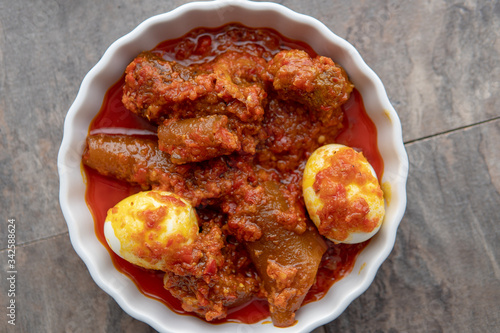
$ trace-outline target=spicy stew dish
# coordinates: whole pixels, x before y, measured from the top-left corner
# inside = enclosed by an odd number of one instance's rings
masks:
[[[87,184],[86,201],[94,217],[96,234],[110,254],[117,269],[130,277],[144,294],[157,299],[177,313],[196,315],[213,324],[228,321],[256,323],[270,316],[275,326],[286,327],[294,324],[296,311],[303,305],[320,299],[334,283],[350,272],[358,255],[383,222],[384,200],[378,181],[382,178],[383,162],[377,148],[375,127],[364,111],[362,98],[341,66],[315,52],[306,44],[288,39],[271,29],[253,29],[235,23],[214,29],[198,28],[179,39],[165,41],[153,49],[139,54],[127,67],[122,78],[107,91],[100,111],[91,124],[82,159]]]

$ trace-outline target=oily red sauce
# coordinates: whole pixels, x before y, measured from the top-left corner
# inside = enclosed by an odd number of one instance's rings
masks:
[[[116,268],[130,278],[144,295],[158,300],[166,305],[173,311],[180,314],[189,314],[182,309],[180,301],[173,297],[163,286],[163,273],[144,269],[129,263],[118,256],[109,248],[105,239],[103,228],[108,209],[126,197],[140,191],[140,187],[100,175],[94,170],[84,166],[87,184],[86,200],[95,222],[95,231],[98,238],[107,249]],[[376,127],[366,113],[360,93],[354,89],[348,102],[342,106],[344,113],[343,128],[336,138],[336,142],[352,147],[362,152],[372,165],[381,180],[383,169],[383,162],[377,147],[377,134]],[[231,43],[243,43],[253,36],[240,36],[238,31],[229,31],[225,26],[220,28],[199,30],[196,34],[189,34],[181,38],[160,43],[154,50],[163,53],[165,58],[187,63],[187,57],[193,63],[215,49],[225,49],[230,48]],[[123,77],[109,89],[105,96],[101,109],[90,125],[89,134],[100,132],[109,132],[134,135],[148,133],[154,135],[156,128],[147,121],[127,110],[121,101],[124,79]],[[356,257],[368,243],[358,244],[331,244],[324,258],[323,265],[318,271],[316,281],[305,298],[304,304],[321,299],[332,285],[350,272],[354,265]],[[270,316],[266,300],[256,299],[246,305],[230,310],[226,319],[212,323],[230,322],[255,323]],[[315,52],[305,43],[290,40],[269,29],[261,29],[267,37],[264,41],[259,42],[262,47],[271,50],[290,48],[302,49],[315,56]],[[207,45],[207,36],[211,36],[212,41],[217,41],[216,45]]]

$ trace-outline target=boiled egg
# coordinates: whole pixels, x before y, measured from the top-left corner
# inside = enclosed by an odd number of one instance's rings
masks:
[[[193,243],[199,233],[196,211],[186,200],[175,194],[165,191],[157,191],[153,190],[137,193],[124,199],[107,211],[104,227],[104,232],[106,240],[112,250],[121,257],[129,262],[145,268],[159,270],[169,270],[173,257],[182,249]]]
[[[382,191],[375,172],[373,168],[361,152],[357,152],[352,148],[338,144],[328,144],[317,149],[309,158],[306,164],[303,176],[303,196],[309,216],[318,228],[320,234],[336,243],[359,243],[367,240],[377,233],[382,223],[385,213],[385,205]]]

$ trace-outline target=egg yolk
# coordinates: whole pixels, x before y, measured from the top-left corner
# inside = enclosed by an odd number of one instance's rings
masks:
[[[111,249],[124,259],[132,263],[148,269],[167,270],[174,264],[176,255],[182,248],[191,245],[196,238],[199,231],[195,209],[187,201],[172,193],[164,191],[148,191],[135,194],[124,199],[108,211],[104,227],[105,237]]]
[[[349,147],[336,144],[331,144],[318,148],[310,157],[305,167],[303,181],[303,193],[308,213],[322,235],[335,242],[350,243],[357,243],[365,241],[374,235],[380,228],[385,212],[383,193],[372,167],[362,154]]]

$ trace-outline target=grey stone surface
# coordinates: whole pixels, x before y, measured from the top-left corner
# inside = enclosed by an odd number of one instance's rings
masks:
[[[381,78],[401,120],[410,163],[407,211],[400,228],[394,251],[382,266],[372,286],[336,320],[320,328],[316,332],[494,332],[500,325],[500,143],[500,1],[394,1],[386,0],[362,1],[285,0],[278,2],[296,11],[316,17],[355,46],[368,64]],[[16,218],[17,264],[16,298],[18,302],[16,326],[8,325],[5,314],[0,322],[0,332],[154,332],[150,327],[128,316],[92,280],[84,264],[72,249],[58,200],[57,157],[64,119],[85,74],[99,59],[110,44],[149,17],[172,9],[188,1],[110,1],[0,0],[0,188],[1,194],[0,261],[2,265],[0,303],[6,309],[8,297],[7,219]]]

